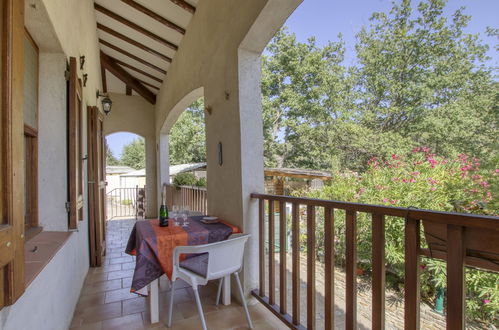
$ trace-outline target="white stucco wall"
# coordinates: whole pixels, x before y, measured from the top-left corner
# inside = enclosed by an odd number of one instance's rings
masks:
[[[250,192],[263,192],[263,137],[261,113],[260,76],[259,56],[267,43],[302,0],[259,0],[249,1],[211,0],[199,2],[196,11],[171,65],[168,74],[157,98],[156,111],[156,130],[158,142],[161,134],[167,134],[181,111],[185,110],[185,104],[192,101],[192,95],[202,91],[206,105],[212,108],[212,114],[205,116],[208,172],[208,213],[224,218],[252,235],[245,261],[245,288],[255,287],[257,278],[258,262],[255,243],[258,239],[256,202],[251,201]],[[219,141],[223,148],[223,165],[219,165],[217,148]]]
[[[146,216],[148,218],[157,216],[158,209],[157,202],[157,182],[156,169],[157,165],[156,156],[156,140],[154,118],[154,106],[139,96],[129,96],[121,94],[110,93],[109,96],[113,102],[112,111],[104,118],[104,136],[118,132],[130,132],[141,136],[145,139],[146,167],[146,196],[147,200],[146,207]]]
[[[81,55],[86,55],[86,63],[83,71],[78,70],[79,77],[88,72],[87,86],[83,88],[83,148],[85,156],[87,151],[86,120],[86,106],[98,105],[95,94],[96,89],[101,89],[100,65],[95,16],[92,0],[31,0],[26,2],[25,11],[26,16],[25,25],[40,49],[39,138],[39,214],[40,222],[46,230],[67,230],[68,218],[63,206],[67,199],[66,192],[66,90],[64,78],[65,62],[72,56],[77,58]],[[84,184],[84,219],[78,223],[78,228],[49,263],[27,288],[25,292],[16,303],[0,310],[0,330],[38,329],[67,329],[71,321],[73,312],[80,294],[81,288],[89,267],[88,211],[87,185]],[[84,169],[85,182],[87,182],[86,163]]]
[[[25,293],[21,297],[13,306],[4,307],[0,313],[0,329],[5,330],[67,330],[72,320],[74,308],[79,297],[81,288],[88,269],[88,250],[81,248],[88,243],[87,236],[74,232],[50,262],[26,289]]]

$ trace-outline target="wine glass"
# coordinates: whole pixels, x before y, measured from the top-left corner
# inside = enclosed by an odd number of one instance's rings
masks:
[[[180,218],[180,207],[177,205],[173,205],[172,217],[174,220],[174,224],[175,226],[179,226],[180,225],[178,219],[179,216]]]
[[[183,227],[187,227],[189,223],[187,219],[188,219],[189,213],[189,209],[188,207],[184,207],[181,213],[183,219],[183,223],[182,225]]]

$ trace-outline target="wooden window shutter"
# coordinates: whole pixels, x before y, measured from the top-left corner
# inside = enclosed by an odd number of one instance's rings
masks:
[[[24,194],[23,141],[24,120],[23,115],[23,82],[24,26],[24,1],[14,0],[0,1],[0,41],[2,45],[1,52],[0,87],[0,183],[0,310],[3,306],[12,304],[19,298],[24,291],[24,211],[23,198]]]
[[[78,220],[83,220],[83,165],[82,112],[82,91],[81,80],[78,79],[77,72],[77,61],[75,57],[70,57],[69,65],[68,112],[68,182],[69,208],[69,229],[77,229]]]

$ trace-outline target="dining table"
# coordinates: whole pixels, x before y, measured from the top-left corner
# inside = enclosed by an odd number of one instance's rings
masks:
[[[178,246],[197,245],[212,243],[225,240],[232,234],[240,233],[239,228],[223,220],[208,222],[203,221],[204,216],[190,216],[187,220],[185,225],[180,225],[173,219],[168,219],[169,226],[161,227],[158,219],[140,220],[135,223],[130,235],[125,252],[136,257],[136,262],[130,291],[143,296],[149,296],[151,323],[159,322],[159,278],[164,274],[171,280],[173,265],[174,248]],[[230,294],[230,274],[223,280],[222,304],[227,305],[231,304]],[[180,258],[190,257],[185,255]]]

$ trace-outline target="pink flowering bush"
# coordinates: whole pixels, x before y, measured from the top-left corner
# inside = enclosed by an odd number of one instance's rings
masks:
[[[445,211],[495,215],[499,215],[499,206],[497,200],[499,169],[483,169],[478,159],[462,154],[450,159],[433,154],[428,147],[415,148],[409,155],[393,155],[387,160],[373,158],[369,160],[367,171],[361,175],[354,173],[334,173],[332,182],[320,190],[306,192],[307,197],[364,203]],[[498,323],[499,307],[499,275],[473,269],[467,269],[466,278],[468,286],[467,310],[469,318],[491,323]],[[404,220],[399,218],[386,217],[386,244],[387,278],[395,289],[403,289],[404,255]],[[435,259],[424,258],[421,271],[421,293],[423,298],[430,301],[434,298],[437,289],[446,285],[446,264]],[[366,214],[358,214],[358,253],[359,265],[368,272],[371,266],[371,218]],[[335,220],[336,259],[339,264],[344,263],[344,221]],[[322,227],[321,215],[318,214],[318,233]],[[337,219],[344,219],[342,211],[337,211]],[[323,242],[318,242],[318,247],[322,246]]]

